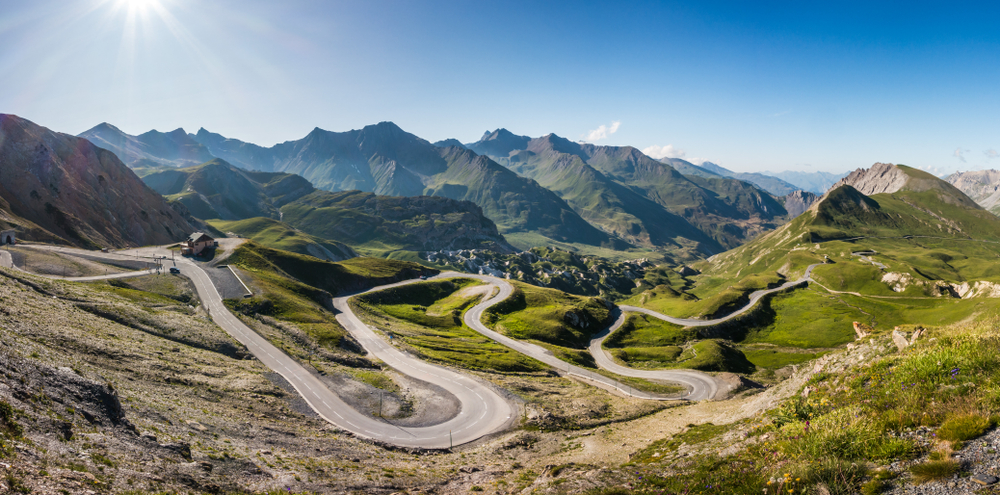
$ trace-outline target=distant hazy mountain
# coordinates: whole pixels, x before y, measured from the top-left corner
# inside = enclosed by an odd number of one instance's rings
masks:
[[[161,166],[189,166],[202,163],[214,158],[208,149],[191,139],[182,128],[166,133],[153,130],[137,136],[128,135],[111,124],[103,123],[77,136],[86,139],[100,147],[112,151],[128,166],[134,168],[145,168]]]
[[[500,129],[485,135],[481,142],[466,144],[470,149],[483,153],[506,152],[503,156],[489,155],[501,163],[556,192],[587,220],[616,235],[635,243],[657,247],[685,246],[703,253],[714,253],[737,245],[783,222],[786,211],[771,196],[747,183],[719,177],[708,171],[702,172],[706,177],[686,177],[669,165],[652,159],[631,147],[598,146],[573,142],[552,134],[532,140]],[[513,148],[523,144],[523,149]]]
[[[831,186],[842,178],[848,173],[809,172],[794,171],[772,172],[765,171],[763,174],[779,178],[791,184],[800,189],[818,194],[822,194],[828,190]]]
[[[501,128],[491,132],[487,130],[478,142],[466,144],[466,146],[482,155],[488,155],[492,157],[506,157],[513,151],[526,149],[531,138],[526,136],[516,135],[505,129]]]
[[[734,172],[711,162],[704,162],[696,168],[721,176],[733,178],[752,183],[776,196],[784,196],[802,188],[789,183],[779,178],[761,173],[748,173]]]
[[[187,212],[181,207],[175,210],[157,193],[148,187],[111,152],[96,146],[87,140],[55,132],[13,115],[0,115],[0,223],[17,226],[22,236],[30,239],[51,241],[57,238],[79,246],[95,247],[99,246],[116,247],[169,243],[182,240],[196,228],[186,219]]]
[[[682,159],[672,158],[663,158],[659,161],[669,165],[682,174],[688,176],[713,177],[728,177],[726,176],[695,165]]]
[[[958,172],[943,179],[953,185],[978,203],[982,207],[996,214],[1000,214],[1000,171],[994,170]]]
[[[451,138],[444,140],[435,142],[433,146],[440,147],[445,147],[456,146],[464,148],[466,146],[456,139]]]

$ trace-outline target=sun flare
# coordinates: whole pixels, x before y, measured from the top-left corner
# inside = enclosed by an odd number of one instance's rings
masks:
[[[158,0],[119,0],[119,5],[135,11],[143,12],[151,8],[155,8],[158,4]]]

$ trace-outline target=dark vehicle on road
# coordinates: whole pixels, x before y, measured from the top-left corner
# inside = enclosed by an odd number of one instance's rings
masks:
[[[179,274],[180,272],[179,268],[175,267],[172,267],[168,270],[173,274]]]

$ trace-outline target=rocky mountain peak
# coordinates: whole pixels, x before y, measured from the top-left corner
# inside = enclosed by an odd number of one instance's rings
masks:
[[[814,204],[818,198],[816,194],[801,190],[796,190],[784,197],[783,205],[791,219],[808,210]]]
[[[857,169],[831,187],[831,191],[843,185],[850,185],[863,194],[869,196],[882,193],[894,193],[903,188],[909,180],[909,176],[894,164],[877,162],[870,169]]]

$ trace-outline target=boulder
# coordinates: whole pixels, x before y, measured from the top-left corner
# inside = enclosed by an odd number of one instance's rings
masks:
[[[903,333],[897,330],[893,330],[891,335],[893,341],[897,347],[899,351],[903,351],[905,349],[909,346],[909,342]]]

